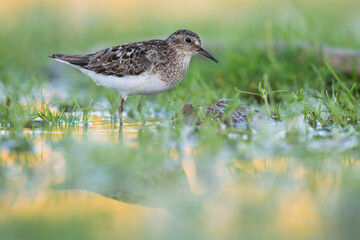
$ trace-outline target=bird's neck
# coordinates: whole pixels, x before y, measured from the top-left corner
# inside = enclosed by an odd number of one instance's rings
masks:
[[[190,55],[186,55],[179,53],[177,53],[176,56],[174,63],[174,69],[178,69],[177,70],[179,73],[179,77],[181,81],[185,75],[186,74],[189,67],[189,66],[191,59],[192,56]]]
[[[163,70],[168,73],[167,74],[168,79],[167,80],[171,85],[175,85],[181,81],[184,77],[187,72],[191,58],[191,55],[185,55],[181,53],[177,50],[175,49],[171,49],[170,58],[169,64],[167,68]]]
[[[172,52],[171,54],[174,60],[175,61],[173,61],[176,66],[175,67],[188,70],[189,65],[192,55],[190,52],[185,52],[181,49],[176,48],[172,48],[171,51]]]

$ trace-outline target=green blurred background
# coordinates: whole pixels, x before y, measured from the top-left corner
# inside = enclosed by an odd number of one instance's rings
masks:
[[[43,96],[54,108],[73,103],[75,97],[81,102],[94,101],[95,110],[99,111],[108,94],[117,94],[96,85],[80,72],[47,57],[53,53],[82,54],[130,42],[166,37],[178,29],[190,29],[199,34],[206,49],[219,59],[218,65],[200,56],[193,59],[184,81],[170,91],[146,98],[144,110],[148,115],[166,110],[160,125],[148,130],[137,126],[126,133],[125,144],[116,142],[117,131],[95,113],[89,129],[78,124],[74,127],[53,125],[51,130],[29,127],[23,122],[20,132],[14,132],[12,122],[5,117],[0,145],[0,239],[356,239],[359,235],[359,161],[360,157],[359,132],[359,84],[355,85],[350,99],[346,90],[359,81],[355,69],[349,73],[337,71],[342,81],[336,81],[320,53],[323,45],[355,50],[360,48],[360,4],[358,0],[170,0],[136,1],[116,0],[0,0],[0,98],[1,114],[14,109],[14,102],[9,102],[9,95],[30,109],[36,109]],[[265,74],[269,77],[267,89],[292,91],[315,89],[325,98],[327,91],[340,99],[335,99],[334,108],[325,113],[332,117],[337,113],[341,119],[323,131],[331,132],[329,137],[324,137],[304,125],[296,125],[296,119],[304,119],[304,111],[294,108],[288,94],[276,94],[269,99],[274,112],[276,103],[281,103],[284,109],[283,129],[285,137],[278,137],[276,127],[260,128],[252,139],[233,136],[240,133],[235,129],[221,131],[218,124],[211,122],[195,135],[181,122],[169,123],[169,118],[186,103],[198,104],[205,107],[221,98],[237,99],[236,103],[264,106],[261,98],[237,93],[233,87],[255,93]],[[124,182],[132,182],[120,202],[84,190],[64,191],[48,190],[49,185],[61,183],[69,175],[87,177],[106,176],[111,183],[109,188],[116,188]],[[218,175],[221,180],[217,191],[202,202],[202,210],[190,208],[191,215],[185,218],[173,209],[183,200],[186,208],[189,201],[198,207],[198,197],[206,186],[216,180]],[[150,196],[152,201],[166,199],[163,208],[148,208],[140,200]],[[138,96],[127,99],[126,113],[136,109]],[[318,108],[318,103],[302,101],[295,106]],[[147,188],[148,184],[156,189],[155,200]],[[348,123],[347,118],[351,113],[355,122]],[[305,51],[301,48],[303,43],[312,47]],[[175,198],[176,206],[168,205]],[[277,45],[285,46],[278,52]],[[204,178],[197,182],[199,175]]]
[[[215,65],[200,57],[196,57],[184,81],[169,94],[182,102],[186,101],[198,104],[207,104],[222,97],[234,98],[233,86],[248,90],[256,90],[258,83],[266,72],[272,79],[272,89],[282,89],[315,88],[322,91],[331,85],[331,81],[312,81],[318,76],[310,65],[315,64],[321,72],[323,64],[322,57],[316,56],[316,49],[299,55],[295,46],[300,42],[314,45],[318,47],[323,44],[347,48],[360,48],[359,5],[355,0],[301,1],[288,1],[284,0],[264,1],[229,0],[219,1],[215,0],[185,1],[91,1],[31,1],[1,1],[0,14],[0,45],[0,80],[7,85],[13,84],[15,78],[20,82],[46,82],[60,76],[71,92],[75,88],[74,94],[81,95],[78,90],[86,88],[85,98],[89,99],[95,96],[103,96],[105,90],[92,84],[87,77],[68,67],[51,61],[47,56],[56,53],[78,54],[91,52],[104,48],[130,42],[158,38],[165,38],[178,29],[189,29],[198,33],[203,40],[203,46],[220,59],[220,64]],[[283,42],[291,48],[286,52],[274,55],[273,43]],[[157,97],[160,102],[167,99],[166,93]],[[189,99],[189,91],[193,97]]]

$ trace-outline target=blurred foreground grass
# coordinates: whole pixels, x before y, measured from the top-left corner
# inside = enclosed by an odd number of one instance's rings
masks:
[[[326,63],[319,53],[322,44],[344,48],[360,49],[359,4],[355,1],[198,1],[104,1],[79,1],[26,1],[0,1],[0,234],[2,239],[243,239],[357,239],[359,232],[360,196],[359,161],[360,157],[359,130],[359,86],[356,71],[344,74]],[[128,98],[126,124],[120,134],[115,120],[118,95],[95,84],[76,70],[52,61],[46,57],[56,52],[73,54],[84,53],[132,41],[166,37],[179,28],[191,29],[202,37],[204,47],[221,61],[216,65],[200,57],[195,57],[183,82],[172,90],[159,95],[146,97],[142,117],[135,112],[138,97]],[[254,116],[248,114],[249,128],[225,127],[223,120],[207,114],[207,107],[221,98],[232,99],[224,116],[229,116],[238,106],[251,106],[265,113],[266,105],[261,97],[235,91],[233,87],[248,92],[265,92],[257,86],[267,78],[266,91],[287,90],[268,97],[270,110],[280,121],[255,120]],[[182,106],[187,103],[196,106],[196,119],[192,123],[182,116]],[[313,47],[306,51],[299,48],[299,42]],[[92,110],[88,121],[82,115],[88,108]],[[279,42],[286,47],[280,51],[275,48]],[[144,116],[147,124],[139,123]]]

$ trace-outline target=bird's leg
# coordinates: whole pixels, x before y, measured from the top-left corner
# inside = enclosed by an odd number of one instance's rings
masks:
[[[137,107],[137,111],[138,109],[139,114],[141,114],[141,110],[142,110],[141,106],[141,102],[143,98],[142,95],[139,101]]]
[[[123,108],[124,102],[125,100],[122,96],[121,101],[119,108],[119,118],[120,124],[122,127],[123,123],[122,118]]]
[[[142,108],[141,103],[143,99],[143,96],[141,96],[138,104],[137,109],[139,114],[142,119],[143,126],[145,124],[145,120],[143,115],[142,112]]]

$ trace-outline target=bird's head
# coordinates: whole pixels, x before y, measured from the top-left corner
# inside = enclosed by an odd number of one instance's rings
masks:
[[[201,47],[201,41],[199,36],[195,33],[189,30],[178,30],[172,34],[166,39],[172,47],[176,49],[177,52],[182,54],[186,56],[192,56],[198,54],[200,54],[206,57],[207,57],[217,63],[218,61],[217,59],[208,52]]]

